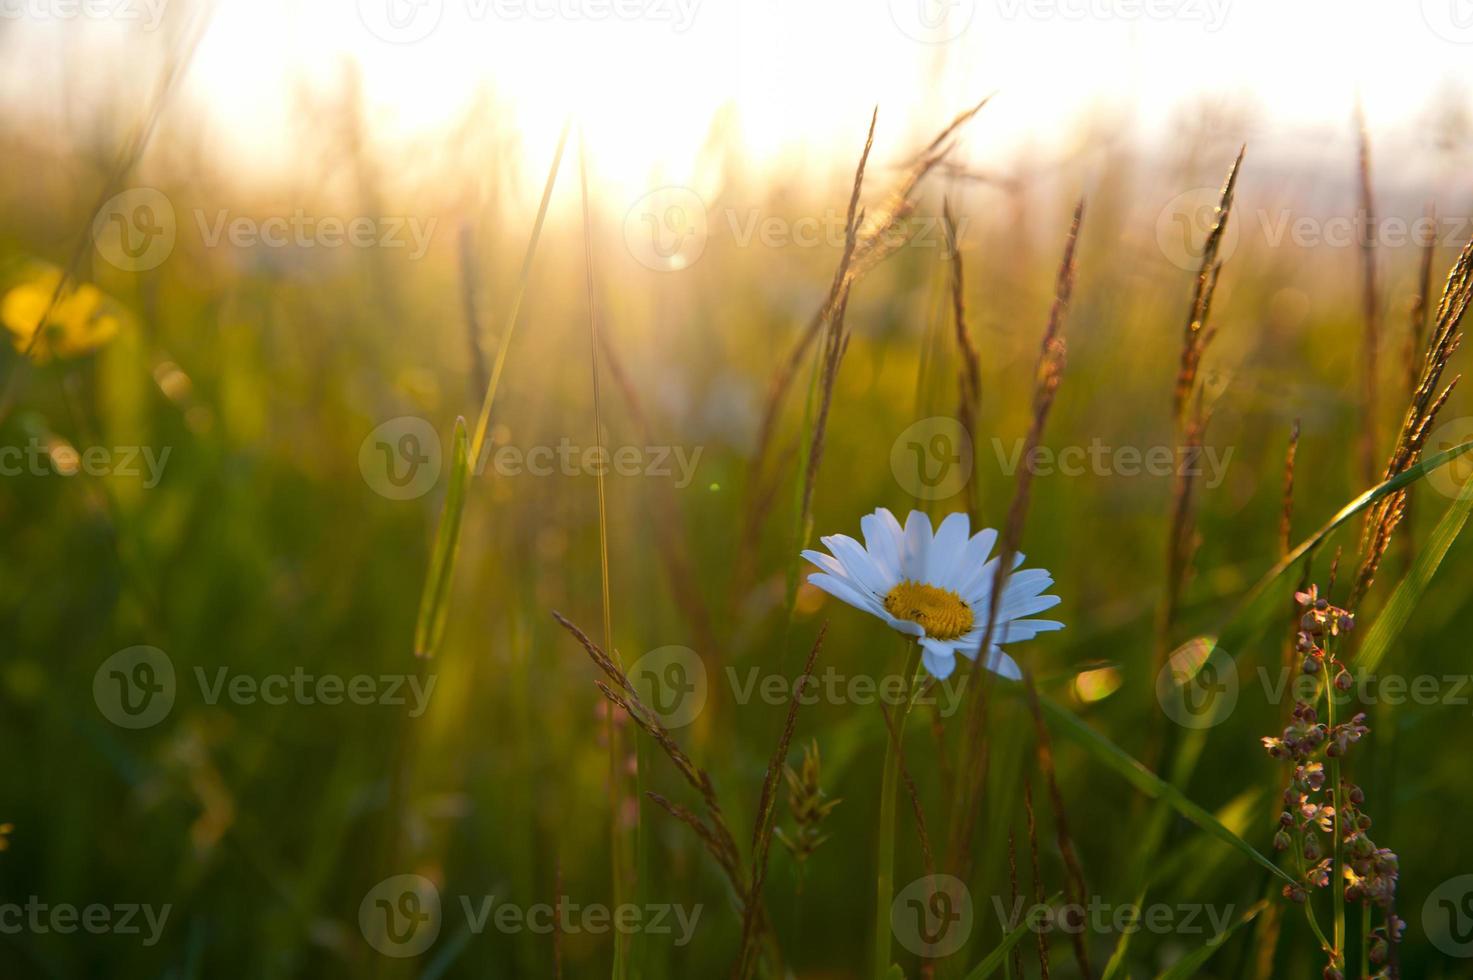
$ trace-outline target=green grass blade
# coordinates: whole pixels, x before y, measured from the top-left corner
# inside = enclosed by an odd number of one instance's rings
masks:
[[[1178,652],[1192,644],[1200,645],[1205,652],[1193,660],[1198,667],[1208,659],[1207,654],[1219,646],[1234,657],[1260,621],[1264,611],[1257,608],[1261,598],[1275,588],[1280,579],[1296,564],[1320,546],[1330,535],[1379,500],[1424,478],[1430,473],[1473,449],[1473,442],[1467,442],[1425,459],[1402,473],[1365,492],[1345,505],[1319,529],[1272,566],[1234,606],[1216,631],[1203,634],[1178,647]],[[1175,660],[1173,654],[1173,663],[1190,668],[1184,673],[1191,673],[1190,664]],[[1428,572],[1435,571],[1435,565]]]
[[[415,632],[415,654],[423,659],[432,656],[443,635],[447,611],[451,574],[459,547],[459,535],[472,465],[478,466],[483,453],[495,397],[503,371],[560,166],[570,126],[569,121],[564,123],[546,181],[507,317],[507,326],[501,336],[490,379],[477,420],[474,437],[463,447],[466,436],[464,419],[457,419],[455,457],[447,498],[440,519],[430,566],[424,585]]]
[[[1157,980],[1188,980],[1197,976],[1200,968],[1240,927],[1253,920],[1267,905],[1267,900],[1260,900],[1251,907],[1224,931],[1216,935],[1203,946],[1184,956],[1165,971],[1158,975]]]
[[[1091,728],[1064,706],[1046,697],[1041,697],[1040,702],[1047,713],[1055,720],[1061,733],[1076,742],[1098,760],[1116,772],[1149,797],[1163,801],[1205,832],[1234,848],[1287,883],[1295,884],[1295,879],[1225,826],[1211,813],[1185,796],[1178,788],[1162,779],[1102,735]]]
[[[507,316],[507,325],[500,338],[487,390],[479,413],[471,448],[471,456],[479,465],[488,431],[495,397],[518,321],[519,313],[531,272],[569,132],[571,120],[566,120],[563,125],[545,184],[523,262]]]
[[[1226,619],[1224,628],[1219,631],[1219,636],[1224,635],[1238,624],[1263,595],[1273,589],[1277,580],[1302,559],[1316,549],[1335,531],[1379,500],[1424,478],[1430,473],[1473,449],[1473,442],[1467,442],[1425,459],[1402,473],[1377,485],[1349,502],[1318,530],[1286,555],[1267,572],[1239,602]],[[1251,619],[1243,627],[1251,629]]]
[[[1451,546],[1462,531],[1473,509],[1473,478],[1465,482],[1459,495],[1450,506],[1420,550],[1413,565],[1403,580],[1397,586],[1387,604],[1375,621],[1354,663],[1358,673],[1369,674],[1375,671],[1406,624]]]
[[[463,417],[457,417],[454,436],[453,459],[448,488],[421,597],[415,632],[415,653],[417,657],[428,658],[434,655],[442,640],[447,619],[452,575],[460,544],[460,532],[470,478],[470,459],[467,428]]]
[[[1142,882],[1132,904],[1137,909],[1144,908],[1150,889],[1157,881],[1170,879],[1175,876],[1188,877],[1187,865],[1191,866],[1198,880],[1212,880],[1205,872],[1209,867],[1220,871],[1220,861],[1211,859],[1203,860],[1195,852],[1177,848],[1165,861],[1161,859],[1159,842],[1164,837],[1166,820],[1170,813],[1170,806],[1159,801],[1152,809],[1151,828],[1142,839],[1153,846],[1150,853],[1137,855],[1137,866],[1141,865],[1142,856],[1155,858],[1140,876]],[[1264,793],[1256,788],[1243,792],[1216,811],[1215,818],[1235,833],[1240,833],[1258,816]],[[1121,930],[1114,950],[1100,980],[1112,980],[1129,975],[1125,968],[1135,930]],[[1185,746],[1178,756],[1177,773],[1195,766],[1198,755],[1194,750],[1204,744],[1199,741],[1195,745]]]
[[[989,977],[1005,964],[1008,955],[1012,948],[1032,930],[1043,916],[1060,898],[1062,893],[1056,893],[1044,903],[1044,907],[1035,909],[1024,921],[1003,936],[1002,941],[981,961],[967,974],[965,980],[984,980]]]

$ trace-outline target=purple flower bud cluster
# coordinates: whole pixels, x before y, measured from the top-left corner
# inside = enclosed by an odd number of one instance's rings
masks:
[[[1341,778],[1337,788],[1329,783],[1325,760],[1339,761],[1369,732],[1364,712],[1333,726],[1321,721],[1315,704],[1297,700],[1289,722],[1277,737],[1263,737],[1262,743],[1270,756],[1293,765],[1273,843],[1276,851],[1293,853],[1300,881],[1283,889],[1284,898],[1299,904],[1307,903],[1316,889],[1328,887],[1335,872],[1334,837],[1338,824],[1344,899],[1381,908],[1386,922],[1372,931],[1369,952],[1378,978],[1384,976],[1392,944],[1399,940],[1405,924],[1393,914],[1399,862],[1392,850],[1378,846],[1368,835],[1372,820],[1364,811],[1365,792]],[[1333,639],[1354,628],[1354,615],[1322,598],[1316,585],[1294,595],[1304,609],[1295,643],[1305,674],[1325,678],[1319,694],[1324,697],[1330,684],[1343,693],[1354,684],[1348,669],[1333,653]],[[1334,955],[1323,976],[1342,977],[1344,950]]]
[[[1347,692],[1353,684],[1353,679],[1345,666],[1328,653],[1328,640],[1353,630],[1355,623],[1354,615],[1346,610],[1334,606],[1320,596],[1318,586],[1312,584],[1308,590],[1295,593],[1295,598],[1306,610],[1301,618],[1296,641],[1296,650],[1303,655],[1302,669],[1305,674],[1316,675],[1328,667],[1332,673],[1333,682],[1338,690]]]

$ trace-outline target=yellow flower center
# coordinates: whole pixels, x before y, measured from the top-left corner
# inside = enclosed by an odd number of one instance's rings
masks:
[[[972,610],[956,593],[927,584],[907,580],[899,583],[884,597],[883,605],[892,616],[917,623],[924,628],[927,636],[942,640],[958,639],[969,631],[975,622]]]

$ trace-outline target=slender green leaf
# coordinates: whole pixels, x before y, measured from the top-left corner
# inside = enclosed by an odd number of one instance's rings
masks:
[[[452,575],[460,544],[460,532],[468,488],[470,484],[468,434],[464,417],[458,417],[455,425],[453,459],[446,499],[443,507],[421,598],[415,633],[415,655],[422,658],[433,657],[443,637],[448,611]]]
[[[1047,713],[1058,723],[1061,733],[1078,743],[1097,759],[1115,771],[1147,796],[1161,800],[1208,834],[1224,842],[1286,882],[1293,884],[1295,879],[1220,822],[1208,811],[1188,798],[1175,786],[1163,780],[1102,735],[1091,728],[1066,707],[1046,697],[1039,699]]]
[[[1245,924],[1253,920],[1267,905],[1267,900],[1260,900],[1247,910],[1225,930],[1215,935],[1203,946],[1184,956],[1158,976],[1157,980],[1188,980],[1197,976],[1200,968],[1226,941],[1236,931]]]
[[[1015,945],[1028,934],[1059,900],[1062,893],[1055,893],[1040,907],[1035,908],[1023,922],[1005,934],[1001,942],[967,974],[965,980],[983,980],[991,975],[1005,963],[1008,954]]]
[[[1471,441],[1430,457],[1350,501],[1313,534],[1277,562],[1235,606],[1217,632],[1192,638],[1175,652],[1169,661],[1178,675],[1185,678],[1195,674],[1218,647],[1225,647],[1231,656],[1258,622],[1258,615],[1250,616],[1260,598],[1273,589],[1280,578],[1347,522],[1384,497],[1406,487],[1473,448]],[[1391,637],[1400,630],[1424,587],[1469,514],[1465,505],[1460,517],[1454,513],[1464,501],[1462,496],[1438,528],[1403,587],[1411,586],[1422,576],[1420,587],[1408,589],[1400,604],[1404,588],[1399,589],[1368,640],[1362,659],[1369,653],[1378,661]],[[1139,780],[1154,781],[1171,789],[1171,793],[1150,794],[1193,820],[1192,814],[1181,809],[1180,802],[1190,803],[1177,787],[1184,785],[1204,744],[1206,731],[1195,731],[1179,747],[1170,785],[1100,736],[1095,736],[1118,755],[1115,768],[1144,791],[1151,793]],[[1213,828],[1192,820],[1219,837],[1233,843],[1259,863],[1272,868],[1281,878],[1284,873],[1204,811],[1217,827]],[[1157,807],[1141,840],[1145,854],[1154,853],[1166,828]],[[1106,978],[1113,977],[1122,964],[1129,938],[1123,937],[1106,969]],[[1094,733],[1068,712],[1079,732]],[[1181,763],[1188,755],[1193,761],[1184,767]],[[1433,558],[1434,544],[1442,549]],[[1387,617],[1394,613],[1401,621]]]
[[[1473,509],[1473,478],[1464,483],[1459,495],[1448,509],[1420,550],[1406,577],[1400,582],[1372,627],[1355,661],[1357,673],[1368,674],[1374,672],[1406,624],[1451,546],[1462,531]]]
[[[1473,449],[1473,442],[1468,442],[1427,458],[1402,473],[1383,482],[1350,501],[1317,531],[1291,551],[1272,567],[1236,605],[1213,640],[1226,635],[1261,597],[1273,589],[1277,580],[1302,559],[1321,545],[1331,534],[1377,501],[1424,478],[1430,473]],[[1242,629],[1252,628],[1252,619],[1242,625]]]
[[[416,626],[415,655],[424,659],[432,656],[442,638],[448,610],[448,599],[453,567],[459,548],[459,536],[472,462],[478,467],[484,451],[493,406],[514,333],[558,173],[571,123],[570,119],[564,122],[545,184],[507,316],[507,326],[501,337],[488,385],[477,419],[474,438],[467,441],[464,418],[458,419],[455,440],[455,462],[445,504],[440,517],[434,549],[425,582]]]
[[[488,385],[477,420],[474,437],[471,443],[471,455],[478,465],[485,447],[494,401],[504,369],[536,253],[558,173],[571,123],[570,118],[564,122],[545,184],[518,279],[511,298],[506,327],[500,338]]]
[[[1257,610],[1259,600],[1274,589],[1278,580],[1296,564],[1320,546],[1331,534],[1379,500],[1424,478],[1430,473],[1473,449],[1473,442],[1467,442],[1425,459],[1402,473],[1365,492],[1345,505],[1317,531],[1302,542],[1268,570],[1250,590],[1234,605],[1217,630],[1194,637],[1178,648],[1171,661],[1184,684],[1217,648],[1223,648],[1233,657],[1260,621],[1264,610]],[[1436,569],[1434,564],[1427,574]]]

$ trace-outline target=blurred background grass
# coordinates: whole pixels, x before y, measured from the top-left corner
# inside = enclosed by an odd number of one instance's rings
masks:
[[[147,99],[38,128],[20,114],[0,122],[0,270],[7,293],[65,267],[84,239],[75,281],[100,289],[117,331],[87,354],[33,365],[8,347],[0,356],[9,387],[0,446],[46,445],[50,472],[1,479],[0,821],[15,824],[0,863],[0,901],[171,903],[173,912],[157,946],[119,935],[0,934],[5,976],[534,976],[553,970],[548,936],[465,933],[456,896],[493,894],[514,903],[611,901],[605,733],[593,667],[549,615],[556,608],[593,633],[599,621],[599,524],[593,476],[482,475],[472,483],[447,633],[424,717],[391,706],[206,704],[192,673],[413,674],[413,624],[445,483],[409,502],[382,497],[359,470],[359,449],[373,428],[400,415],[428,419],[448,453],[455,416],[474,417],[482,395],[465,325],[469,291],[488,356],[495,353],[552,142],[529,139],[488,104],[472,105],[444,144],[381,148],[350,72],[328,100],[303,108],[288,177],[235,172],[199,150],[186,108],[171,109],[122,186],[152,186],[173,205],[179,239],[165,263],[138,274],[113,267],[85,238],[123,136],[145,115]],[[1173,445],[1169,402],[1192,277],[1161,247],[1162,218],[1178,193],[1215,187],[1245,139],[1237,244],[1223,269],[1207,383],[1216,400],[1208,444],[1232,453],[1223,484],[1200,495],[1200,548],[1176,639],[1210,628],[1275,559],[1282,459],[1292,423],[1301,420],[1294,541],[1365,487],[1354,477],[1360,320],[1356,248],[1271,242],[1265,228],[1284,213],[1322,218],[1354,211],[1354,126],[1345,118],[1317,149],[1287,156],[1252,109],[1200,112],[1169,141],[1110,138],[1108,121],[1066,134],[1059,151],[931,179],[918,213],[936,217],[944,193],[962,219],[969,317],[981,354],[983,396],[975,477],[988,524],[1002,523],[1013,482],[998,461],[1027,430],[1033,363],[1073,197],[1088,198],[1065,377],[1045,442],[1051,447]],[[724,669],[796,672],[822,620],[831,626],[818,666],[856,675],[894,670],[895,643],[866,618],[803,587],[790,627],[784,609],[805,367],[775,443],[789,478],[765,515],[753,582],[736,577],[751,448],[770,375],[826,293],[839,248],[740,243],[725,215],[840,221],[863,131],[856,127],[825,165],[758,168],[720,118],[706,132],[693,178],[712,222],[702,255],[678,272],[646,268],[624,222],[646,187],[597,199],[592,230],[600,327],[637,393],[650,434],[604,375],[605,443],[700,451],[694,479],[608,476],[613,638],[626,661],[672,643],[698,649],[712,676],[710,707],[680,737],[713,778],[742,837],[785,709],[735,702]],[[1148,651],[1162,583],[1170,478],[1118,474],[1038,477],[1023,550],[1055,575],[1066,630],[1020,647],[1047,690],[1134,754],[1160,719]],[[902,249],[856,289],[814,508],[818,533],[854,533],[861,513],[914,504],[890,470],[891,445],[911,422],[954,410],[956,353],[944,324],[945,258],[936,233]],[[818,739],[826,791],[842,799],[801,884],[788,852],[776,847],[766,897],[782,948],[798,976],[845,976],[864,970],[883,727],[874,708],[818,703],[800,715],[797,744]],[[1405,977],[1467,975],[1426,941],[1418,919],[1426,894],[1473,861],[1464,826],[1473,801],[1457,748],[1473,731],[1469,705],[1378,707],[1353,766],[1383,842],[1401,854]],[[498,446],[594,445],[582,234],[572,163],[565,162],[494,415]],[[641,955],[646,976],[706,976],[726,969],[741,929],[720,877],[685,827],[650,813],[649,897],[704,907],[695,941],[680,949],[655,936]],[[1284,714],[1247,681],[1236,712],[1213,732],[1188,794],[1267,851],[1281,775],[1258,745]],[[1130,902],[1130,857],[1145,803],[1117,778],[1065,744],[1058,753],[1060,781],[1092,892]],[[428,251],[206,246],[195,212],[262,219],[302,209],[309,215],[433,220]],[[1446,97],[1407,180],[1396,152],[1376,157],[1382,215],[1415,219],[1430,195],[1453,220],[1467,212],[1460,94]],[[997,739],[977,878],[975,956],[1000,936],[990,896],[1006,894],[1005,842],[1028,749],[1022,703],[1000,700],[990,724]],[[378,880],[405,872],[435,880],[449,910],[437,945],[407,965],[377,955],[358,932],[358,904]],[[1271,887],[1266,875],[1184,824],[1173,828],[1152,899],[1247,908]],[[1387,666],[1406,675],[1466,673],[1467,543],[1457,545]],[[92,674],[113,652],[142,643],[167,652],[180,679],[176,707],[164,723],[135,733],[110,724],[92,699]],[[1378,249],[1384,323],[1381,446],[1389,446],[1403,402],[1402,353],[1419,252],[1410,244]],[[87,446],[169,449],[162,480],[55,473]],[[876,200],[920,142],[903,106],[883,106],[868,199]],[[654,542],[659,524],[674,531],[708,628],[675,601]],[[1320,964],[1299,915],[1286,915],[1273,976],[1307,976]],[[1131,947],[1135,975],[1151,975],[1205,937],[1141,935]],[[560,956],[569,976],[607,970],[609,936],[565,935]],[[1260,937],[1245,929],[1209,964],[1210,976],[1248,976]],[[1280,662],[1281,630],[1236,653],[1244,674]],[[1120,688],[1085,699],[1074,675],[1107,664]],[[1412,535],[1423,536],[1447,499],[1419,486]],[[921,874],[904,803],[898,881]],[[685,790],[657,757],[644,783],[680,801]],[[924,754],[910,760],[924,799],[936,800],[936,766]],[[1437,248],[1438,282],[1468,234],[1456,223]],[[1370,604],[1383,602],[1403,558],[1394,551]],[[1062,880],[1057,852],[1044,833],[1045,877]],[[1466,392],[1455,393],[1442,418],[1469,415]],[[966,137],[986,142],[986,108]],[[1057,936],[1056,976],[1073,969]],[[1115,937],[1093,937],[1102,963]],[[409,774],[396,803],[393,769]]]

